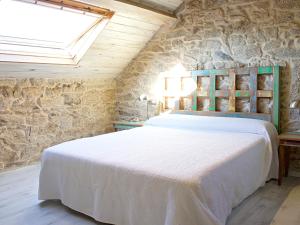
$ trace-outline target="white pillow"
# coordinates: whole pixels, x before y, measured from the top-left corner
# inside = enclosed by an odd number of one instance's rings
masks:
[[[271,133],[275,133],[277,135],[276,129],[272,123],[266,121],[254,119],[240,118],[224,117],[202,116],[193,115],[171,114],[166,114],[160,116],[154,117],[145,122],[145,125],[164,127],[177,128],[197,130],[206,130],[227,131],[249,133],[260,134],[264,134],[266,130]]]
[[[160,116],[154,117],[145,122],[145,126],[151,126],[172,128],[179,129],[186,129],[196,131],[218,131],[231,132],[248,133],[255,134],[263,136],[273,156],[273,163],[272,167],[278,167],[278,160],[277,151],[279,142],[278,138],[278,134],[276,129],[273,124],[267,121],[260,120],[254,119],[240,118],[224,117],[202,116],[193,115],[171,114],[166,114]],[[277,174],[272,174],[272,177],[277,177]]]

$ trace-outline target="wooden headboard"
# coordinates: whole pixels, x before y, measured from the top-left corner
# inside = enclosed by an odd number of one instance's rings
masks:
[[[236,117],[266,120],[273,123],[279,132],[279,66],[269,66],[267,67],[250,67],[229,69],[197,70],[191,72],[190,77],[197,85],[193,92],[185,96],[180,96],[179,102],[181,102],[187,98],[191,100],[191,106],[189,110],[184,110],[180,107],[181,103],[180,103],[175,107],[176,113],[193,114],[211,116]],[[258,83],[259,76],[263,76],[264,75],[272,76],[272,85],[266,90],[260,90]],[[271,103],[269,113],[261,113],[258,109],[258,101],[260,98],[269,99],[273,102]],[[236,102],[240,98],[248,98],[250,102],[249,111],[245,112],[237,111]],[[248,87],[246,90],[237,88],[237,81],[240,76],[249,76]],[[216,106],[216,98],[227,99],[228,106],[226,111],[222,110],[222,113]],[[216,86],[218,76],[227,77],[228,81],[228,86],[219,90]],[[202,111],[201,106],[200,108],[198,98],[206,98],[209,102],[209,106],[206,111]],[[198,85],[199,80],[204,77],[208,78],[209,84],[207,89],[200,89]],[[167,93],[165,96],[165,104],[169,97]],[[167,79],[172,79],[167,77],[165,83],[167,83]],[[165,85],[165,89],[167,89],[167,85]]]

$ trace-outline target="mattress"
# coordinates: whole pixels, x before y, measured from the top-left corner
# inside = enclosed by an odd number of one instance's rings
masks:
[[[149,120],[144,127],[67,142],[48,148],[43,153],[39,187],[39,200],[59,199],[67,206],[92,217],[98,221],[118,225],[224,225],[228,216],[233,208],[258,188],[263,185],[268,178],[276,177],[278,162],[276,151],[277,139],[276,131],[272,124],[263,121],[247,119],[219,118],[179,115],[168,115],[154,118]]]

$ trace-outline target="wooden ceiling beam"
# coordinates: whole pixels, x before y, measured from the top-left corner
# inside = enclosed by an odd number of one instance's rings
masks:
[[[114,1],[120,2],[133,6],[144,9],[150,11],[172,18],[176,18],[176,15],[172,12],[166,10],[160,9],[164,6],[160,7],[157,5],[153,5],[145,3],[139,2],[132,0],[116,0]]]
[[[173,24],[177,19],[174,13],[166,12],[166,10],[158,9],[160,7],[153,5],[150,7],[148,3],[147,4],[143,2],[135,0],[77,0],[83,3],[86,3],[104,8],[109,9],[115,12],[115,15],[119,15],[127,17],[133,19],[149,23],[158,25],[167,24]],[[114,18],[112,16],[112,21]]]

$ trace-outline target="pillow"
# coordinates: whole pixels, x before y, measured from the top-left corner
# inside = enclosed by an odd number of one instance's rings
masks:
[[[273,163],[272,167],[278,167],[278,160],[277,151],[279,142],[278,138],[278,134],[276,129],[273,124],[267,121],[260,120],[254,119],[241,118],[225,117],[201,116],[193,115],[171,114],[165,114],[160,116],[154,117],[145,122],[145,126],[151,126],[171,128],[180,129],[186,129],[196,131],[218,131],[231,132],[248,133],[260,135],[264,138],[267,144],[269,149],[272,153],[273,157]],[[277,177],[277,174],[270,175],[275,178]],[[271,171],[276,171],[276,169],[272,169]]]
[[[266,129],[270,132],[278,134],[275,128],[272,123],[266,121],[254,119],[241,118],[223,117],[201,116],[193,115],[171,114],[166,114],[164,115],[158,116],[151,118],[145,122],[145,125],[165,127],[198,130],[210,130],[227,131],[240,132],[260,134],[266,130]]]

